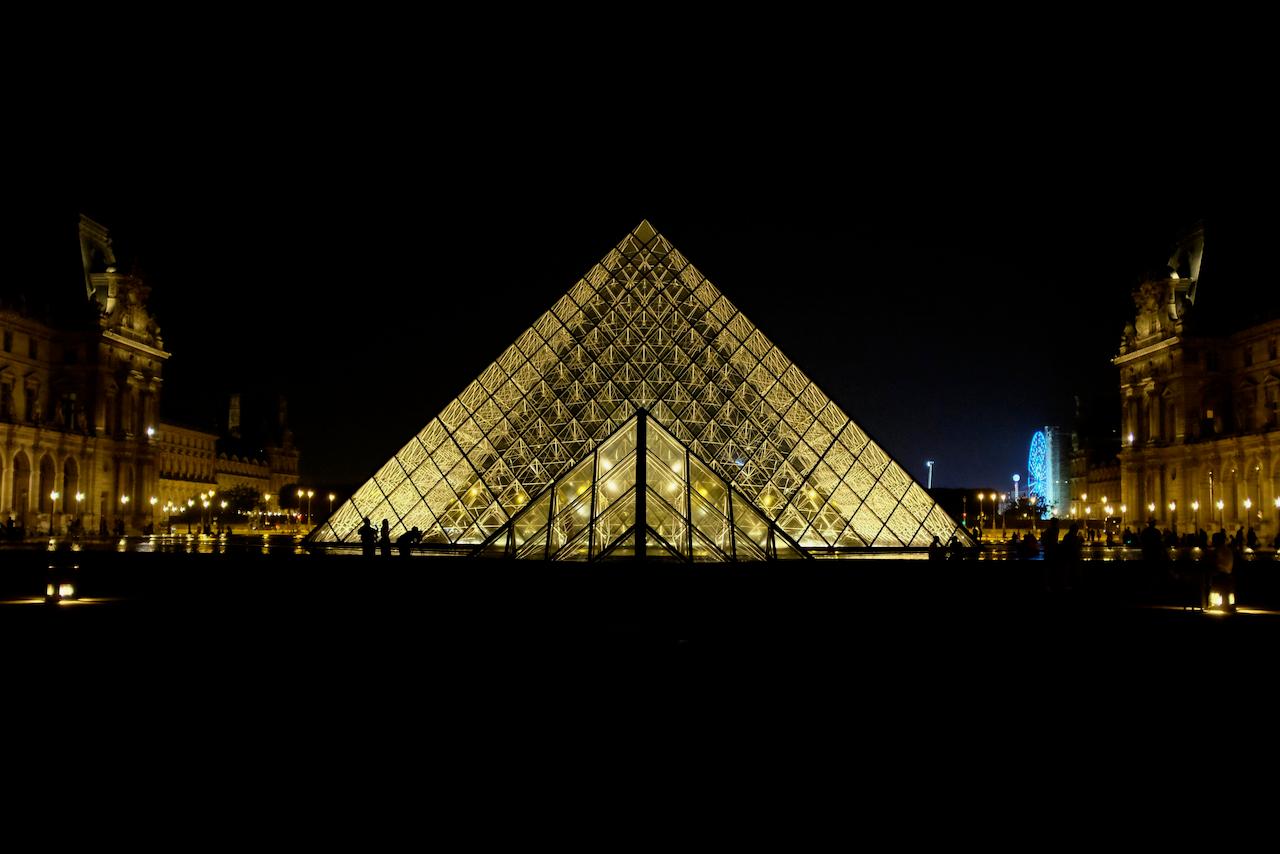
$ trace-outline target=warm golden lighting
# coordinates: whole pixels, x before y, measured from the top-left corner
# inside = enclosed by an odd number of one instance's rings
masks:
[[[1088,499],[1088,495],[1089,494],[1086,493],[1082,494],[1081,499],[1083,501],[1087,501]]]
[[[615,250],[626,258],[624,277],[613,252],[525,333],[388,464],[350,495],[350,501],[308,541],[321,544],[358,542],[363,508],[374,508],[395,492],[391,523],[430,518],[430,540],[460,546],[510,542],[514,557],[536,554],[529,538],[548,531],[540,557],[558,559],[553,526],[534,525],[540,512],[557,519],[567,499],[592,491],[614,510],[605,518],[588,502],[591,531],[560,556],[592,559],[616,547],[637,521],[610,494],[697,490],[714,496],[703,530],[661,544],[685,559],[697,548],[730,560],[771,557],[801,555],[789,537],[804,537],[799,547],[926,547],[935,536],[970,540],[907,473],[848,419],[697,272],[683,261],[678,280],[668,273],[670,245],[645,222]],[[702,348],[692,368],[687,354],[651,339],[649,313],[618,310],[631,300],[637,306],[661,304],[667,336],[682,328],[746,346],[740,358],[721,346]],[[455,485],[462,475],[494,499],[494,510],[469,519],[474,503],[437,484]],[[732,536],[731,520],[745,531],[753,514],[781,520],[764,524],[761,541]],[[690,525],[691,506],[681,501],[656,527]],[[644,432],[631,402],[645,398],[649,431]],[[632,477],[611,483],[612,467]],[[979,500],[996,500],[997,492],[983,489]],[[672,485],[661,470],[664,463],[678,482]],[[651,341],[643,347],[620,346],[627,341]],[[510,538],[499,527],[526,532]],[[768,388],[768,406],[756,407]],[[696,477],[684,478],[684,460]]]
[[[1220,499],[1216,502],[1216,507],[1220,510],[1224,509],[1224,501]]]
[[[329,493],[327,497],[328,497],[329,502],[333,502],[337,496],[333,493]]]
[[[1148,508],[1149,512],[1154,513],[1155,511],[1155,505],[1153,501],[1148,504]]]
[[[121,504],[125,504],[129,503],[130,497],[127,495],[122,495],[121,498]]]
[[[1221,607],[1223,603],[1223,598],[1220,592],[1211,592],[1209,598],[1209,607],[1214,608]]]
[[[1176,501],[1170,501],[1168,507],[1171,513],[1176,512]]]
[[[1251,509],[1252,505],[1251,498],[1247,497],[1244,501],[1244,506],[1246,510]]]
[[[74,586],[70,583],[64,582],[59,584],[58,591],[59,598],[71,598],[74,594]]]
[[[154,507],[158,502],[158,498],[154,496],[150,496],[149,503]]]
[[[1108,517],[1113,516],[1113,508],[1111,505],[1107,505],[1104,509]]]
[[[1107,502],[1107,496],[1103,495],[1101,499],[1101,503],[1106,504]]]
[[[1085,508],[1085,513],[1087,518],[1091,513],[1091,505],[1087,505]]]
[[[75,496],[76,503],[82,502],[85,496],[85,494],[81,492],[77,492]]]
[[[1200,507],[1198,500],[1192,501],[1192,507],[1193,511],[1198,511]]]

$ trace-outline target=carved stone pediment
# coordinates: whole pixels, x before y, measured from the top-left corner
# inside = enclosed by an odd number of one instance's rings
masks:
[[[145,306],[151,289],[136,278],[131,276],[120,279],[117,285],[117,298],[113,300],[110,309],[104,312],[102,322],[104,328],[125,337],[162,349],[163,345],[160,333],[160,328]]]

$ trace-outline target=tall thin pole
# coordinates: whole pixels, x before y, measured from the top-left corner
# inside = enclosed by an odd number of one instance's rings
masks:
[[[932,486],[932,476],[934,464],[933,460],[926,461],[926,465],[928,469],[928,486],[927,488],[931,490]]]

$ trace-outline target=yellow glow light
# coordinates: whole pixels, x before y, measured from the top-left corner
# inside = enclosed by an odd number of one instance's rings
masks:
[[[1217,592],[1210,593],[1209,604],[1211,608],[1221,607],[1223,603],[1222,595]]]

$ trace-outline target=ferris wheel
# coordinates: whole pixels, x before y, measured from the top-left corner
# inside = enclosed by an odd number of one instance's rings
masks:
[[[1028,493],[1043,497],[1048,496],[1051,486],[1048,468],[1048,444],[1044,431],[1037,431],[1032,438],[1028,460]]]

